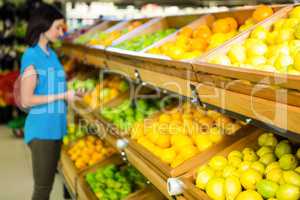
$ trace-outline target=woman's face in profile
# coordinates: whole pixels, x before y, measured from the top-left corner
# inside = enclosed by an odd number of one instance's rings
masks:
[[[52,24],[52,25],[49,29],[45,34],[47,38],[48,39],[52,42],[54,42],[58,40],[58,39],[64,35],[65,25],[65,20],[63,19],[57,19],[59,20],[55,20]]]

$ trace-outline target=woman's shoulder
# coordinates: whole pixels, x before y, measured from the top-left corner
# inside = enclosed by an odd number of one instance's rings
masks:
[[[35,48],[33,47],[28,47],[24,52],[22,56],[23,59],[27,57],[31,57],[34,56],[35,52]]]

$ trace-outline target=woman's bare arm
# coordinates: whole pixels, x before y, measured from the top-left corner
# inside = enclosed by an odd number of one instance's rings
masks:
[[[63,93],[55,95],[34,95],[34,91],[36,87],[37,81],[37,74],[34,68],[35,67],[31,65],[25,69],[24,73],[21,80],[21,101],[22,107],[27,108],[34,106],[53,102],[57,100],[69,100],[73,99],[74,95],[74,91],[70,91]]]

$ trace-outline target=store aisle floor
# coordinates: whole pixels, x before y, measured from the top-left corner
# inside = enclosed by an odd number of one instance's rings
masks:
[[[28,147],[24,143],[22,139],[17,139],[11,134],[9,129],[4,126],[0,126],[0,200],[30,200],[33,187],[32,175],[31,162],[30,152]],[[57,175],[54,186],[51,196],[51,200],[63,200],[63,193],[61,177]]]

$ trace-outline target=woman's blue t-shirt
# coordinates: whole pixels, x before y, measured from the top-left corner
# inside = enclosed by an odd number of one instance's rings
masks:
[[[63,68],[57,56],[53,50],[49,48],[48,49],[49,54],[43,51],[39,45],[35,45],[35,46],[28,48],[25,52],[22,57],[21,64],[21,74],[23,75],[25,69],[31,65],[33,65],[38,75],[36,89],[35,87],[34,94],[37,95],[49,95],[62,93],[66,91],[66,84],[65,73]],[[66,102],[63,100],[59,100],[51,103],[45,104],[40,105],[31,107],[27,116],[24,129],[25,135],[25,142],[29,144],[32,139],[42,140],[60,140],[66,133],[66,115],[67,111]]]

